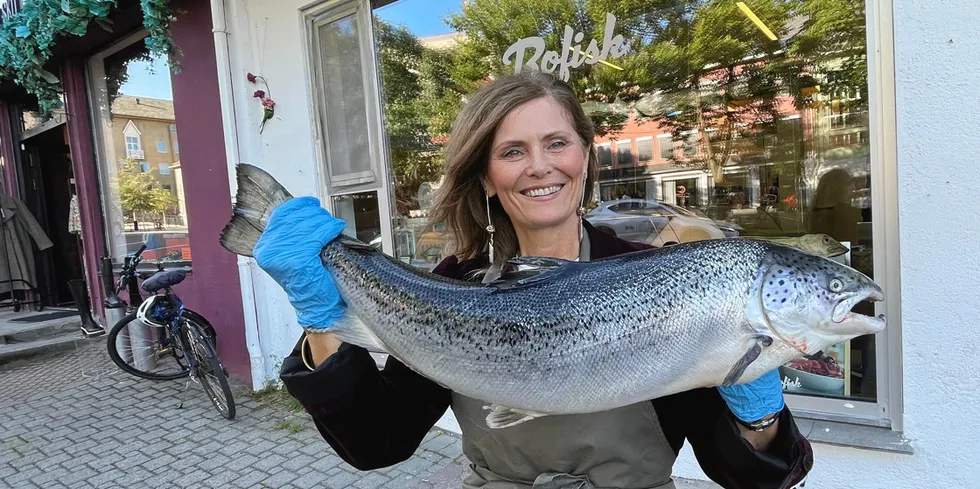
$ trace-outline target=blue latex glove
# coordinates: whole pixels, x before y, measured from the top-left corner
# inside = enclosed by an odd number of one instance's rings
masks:
[[[325,330],[343,316],[346,305],[341,298],[332,278],[322,264],[319,254],[323,247],[342,232],[346,225],[345,221],[332,217],[315,197],[297,197],[289,200],[278,206],[271,214],[267,226],[254,248],[253,255],[259,266],[275,280],[286,292],[290,302],[296,310],[298,323],[308,330]]]
[[[748,383],[726,387],[717,387],[721,395],[735,416],[746,422],[756,421],[768,415],[781,411],[785,405],[781,380],[777,368]]]

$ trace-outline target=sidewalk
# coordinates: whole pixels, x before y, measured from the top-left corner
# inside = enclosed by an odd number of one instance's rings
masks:
[[[0,365],[0,489],[126,488],[133,489],[229,487],[254,488],[356,488],[427,489],[435,487],[459,487],[458,459],[462,459],[458,437],[440,430],[430,432],[415,456],[398,466],[362,473],[345,464],[320,437],[305,412],[293,412],[280,395],[250,395],[240,386],[235,392],[239,412],[234,420],[225,420],[211,407],[199,385],[192,384],[182,410],[177,408],[185,381],[151,382],[131,377],[116,368],[106,354],[104,341],[89,341],[80,348]]]
[[[177,409],[185,381],[149,382],[126,375],[112,364],[105,350],[105,340],[95,339],[83,342],[81,347],[0,365],[0,489],[181,488],[268,488],[447,489],[460,487],[464,460],[457,434],[436,428],[429,432],[415,456],[400,464],[381,470],[360,472],[343,462],[321,438],[306,413],[282,391],[252,393],[240,384],[235,390],[238,415],[231,422],[221,417],[206,399],[200,386],[192,383],[182,409]],[[718,486],[678,480],[678,489],[700,489]]]

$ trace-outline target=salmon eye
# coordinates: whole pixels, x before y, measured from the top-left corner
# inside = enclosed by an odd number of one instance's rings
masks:
[[[840,292],[843,288],[843,282],[839,279],[834,278],[836,279],[832,279],[829,285],[830,290],[835,293]]]

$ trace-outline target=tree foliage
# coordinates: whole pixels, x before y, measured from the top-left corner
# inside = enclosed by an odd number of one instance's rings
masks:
[[[108,31],[112,31],[110,15],[117,5],[117,0],[32,0],[24,3],[21,11],[11,16],[0,25],[0,77],[12,80],[38,99],[41,114],[46,115],[61,106],[60,93],[61,89],[58,77],[44,67],[52,55],[52,49],[57,42],[64,42],[71,36],[83,37],[92,23]],[[167,57],[172,68],[179,71],[179,64],[176,59],[178,50],[171,37],[170,27],[175,17],[168,0],[141,0],[141,7],[144,17],[144,26],[150,35],[144,41],[153,54]]]
[[[464,95],[482,84],[487,77],[512,72],[515,67],[503,65],[502,54],[517,40],[540,35],[548,50],[561,51],[566,25],[582,35],[581,50],[593,39],[603,42],[608,12],[616,14],[615,34],[623,34],[628,50],[626,56],[611,61],[619,68],[587,63],[570,70],[568,80],[592,118],[598,135],[614,137],[632,117],[642,124],[656,124],[673,134],[676,141],[699,148],[695,156],[678,158],[676,163],[711,171],[717,180],[722,180],[721,168],[733,156],[798,152],[799,138],[780,138],[779,119],[812,105],[814,92],[851,90],[866,95],[867,73],[864,34],[864,2],[857,0],[745,0],[745,4],[778,38],[773,41],[731,0],[541,0],[530,4],[523,0],[469,0],[446,22],[464,36],[454,49],[436,52],[422,47],[408,31],[391,28],[382,31],[381,40],[388,126],[396,149],[414,148],[427,155],[431,139],[447,131]],[[426,177],[437,167],[431,159],[396,167],[396,173]],[[433,81],[443,91],[422,89]],[[856,97],[857,104],[868,97]]]
[[[162,213],[178,204],[176,197],[169,191],[163,188],[155,178],[149,172],[143,172],[139,163],[131,159],[122,160],[121,170],[116,180],[115,185],[123,211],[133,217],[136,223],[139,219],[139,215],[147,213]]]

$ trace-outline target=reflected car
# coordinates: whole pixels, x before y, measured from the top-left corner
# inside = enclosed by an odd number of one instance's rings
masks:
[[[716,239],[738,236],[742,230],[738,225],[701,216],[684,208],[663,202],[640,199],[621,199],[601,203],[586,215],[586,219],[598,230],[625,240],[657,246],[668,246],[680,243],[709,239]]]

